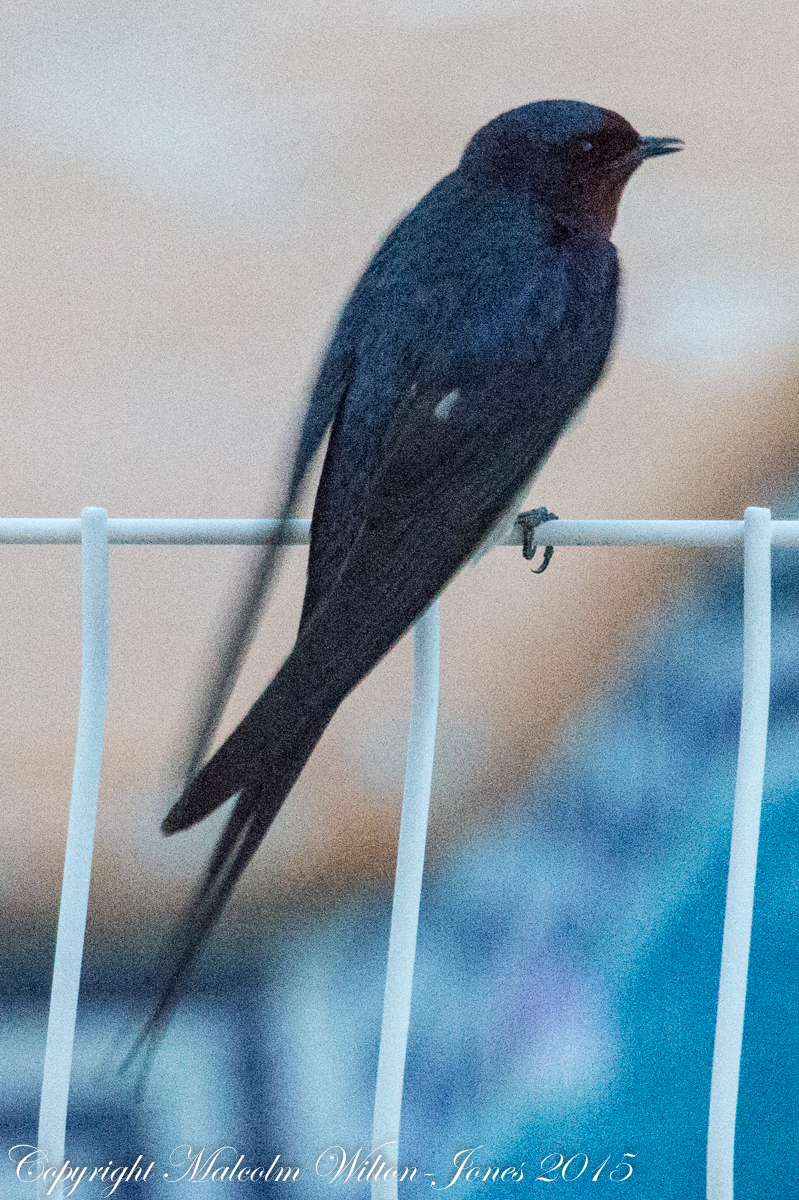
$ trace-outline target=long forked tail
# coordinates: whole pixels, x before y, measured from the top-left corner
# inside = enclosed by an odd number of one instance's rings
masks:
[[[192,782],[164,820],[162,828],[168,834],[190,827],[238,792],[235,805],[215,847],[203,879],[173,933],[165,963],[165,980],[156,1007],[123,1063],[122,1071],[141,1060],[138,1088],[140,1092],[153,1057],[184,990],[194,962],[222,912],[236,884],[260,844],[320,738],[338,704],[320,703],[319,693],[310,693],[311,710],[307,690],[304,696],[304,711],[298,711],[291,656],[248,715]]]

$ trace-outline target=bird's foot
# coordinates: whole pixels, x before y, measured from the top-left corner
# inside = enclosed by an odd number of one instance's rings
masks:
[[[534,533],[537,528],[544,523],[558,519],[556,515],[550,512],[545,507],[541,507],[520,513],[515,522],[523,528],[523,555],[526,560],[530,560],[534,558],[537,546],[534,540]],[[532,568],[532,573],[543,573],[549,564],[554,551],[554,546],[544,546],[544,555],[542,563],[538,568]]]

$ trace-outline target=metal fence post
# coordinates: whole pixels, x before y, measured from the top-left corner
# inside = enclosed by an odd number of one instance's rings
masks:
[[[414,627],[413,693],[392,913],[374,1110],[372,1150],[380,1155],[384,1165],[377,1167],[372,1183],[372,1200],[397,1200],[398,1140],[418,922],[438,712],[440,638],[439,633],[439,605],[435,600]]]
[[[81,690],[69,820],[51,993],[38,1133],[38,1149],[46,1154],[50,1164],[60,1163],[64,1159],[66,1118],[78,997],[88,901],[107,696],[109,648],[108,613],[108,542],[106,509],[87,506],[81,513],[82,640]]]
[[[744,517],[744,658],[742,707],[738,761],[710,1097],[707,1157],[707,1200],[732,1200],[736,1114],[757,859],[769,707],[771,599],[771,515],[768,509],[749,507]]]

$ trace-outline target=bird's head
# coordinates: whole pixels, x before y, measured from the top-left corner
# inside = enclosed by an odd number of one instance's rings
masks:
[[[504,113],[479,129],[467,146],[458,169],[477,184],[527,195],[545,205],[557,220],[570,228],[598,230],[610,237],[624,186],[643,160],[679,150],[683,142],[673,137],[641,137],[623,117],[612,111],[581,102],[556,100],[532,103]]]

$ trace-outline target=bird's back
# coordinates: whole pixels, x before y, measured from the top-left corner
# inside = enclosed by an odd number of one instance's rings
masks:
[[[601,234],[565,231],[539,202],[504,190],[478,188],[457,170],[440,181],[390,233],[374,256],[341,316],[341,340],[353,353],[353,374],[345,406],[368,424],[381,424],[384,411],[396,408],[397,393],[405,386],[457,385],[466,380],[486,379],[510,366],[527,367],[540,378],[542,368],[552,370],[551,386],[573,397],[591,389],[607,356],[614,325],[618,267],[615,247]]]

